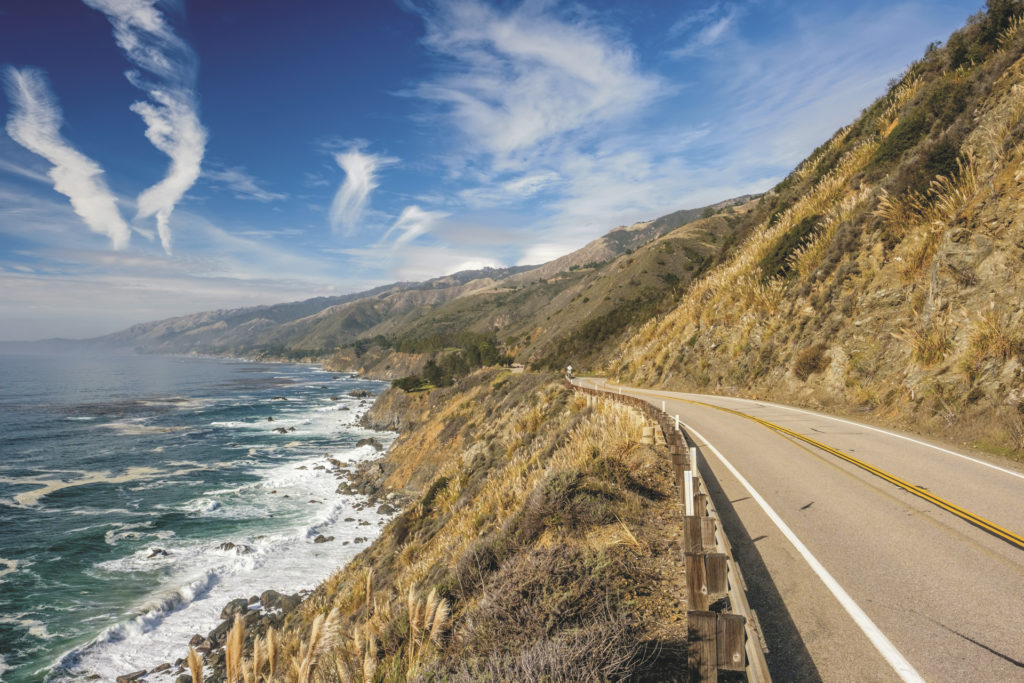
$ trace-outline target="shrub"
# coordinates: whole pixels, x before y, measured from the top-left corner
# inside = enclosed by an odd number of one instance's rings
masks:
[[[824,344],[818,343],[804,349],[798,354],[795,362],[793,368],[794,373],[801,381],[805,381],[812,374],[823,371],[828,365],[828,359],[825,353],[826,349]]]
[[[422,388],[425,384],[422,378],[416,375],[410,375],[392,381],[392,386],[401,389],[406,392],[411,392]]]
[[[793,273],[792,264],[789,260],[789,256],[810,236],[817,227],[822,217],[820,214],[814,214],[805,217],[795,225],[783,236],[777,241],[773,247],[761,260],[758,264],[766,280],[778,276],[788,277]]]

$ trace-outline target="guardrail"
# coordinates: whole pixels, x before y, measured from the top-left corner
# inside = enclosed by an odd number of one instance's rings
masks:
[[[745,584],[716,510],[699,471],[700,448],[681,426],[677,415],[673,420],[664,410],[641,398],[577,385],[567,379],[567,384],[575,391],[591,396],[619,401],[637,410],[650,424],[643,429],[643,441],[667,446],[684,514],[684,538],[682,551],[685,562],[687,581],[688,667],[690,681],[717,681],[720,672],[732,681],[742,677],[753,683],[771,682],[765,656],[766,648],[757,619],[747,600]]]

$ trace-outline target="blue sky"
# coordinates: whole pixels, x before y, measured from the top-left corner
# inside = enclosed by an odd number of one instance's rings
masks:
[[[468,268],[545,262],[621,225],[769,188],[838,128],[852,121],[930,42],[944,40],[983,4],[978,0],[883,2],[684,1],[484,2],[476,0],[305,0],[287,3],[271,0],[3,0],[0,4],[0,292],[0,339],[91,336],[171,315],[345,293],[399,280],[419,280]]]

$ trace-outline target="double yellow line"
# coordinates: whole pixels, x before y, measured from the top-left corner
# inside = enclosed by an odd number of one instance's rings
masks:
[[[696,405],[712,408],[748,419],[779,433],[800,440],[850,463],[878,477],[951,513],[986,532],[1024,551],[1024,538],[948,501],[935,495],[923,488],[912,484],[828,445],[777,424],[731,409],[707,403],[685,399],[672,399]]]

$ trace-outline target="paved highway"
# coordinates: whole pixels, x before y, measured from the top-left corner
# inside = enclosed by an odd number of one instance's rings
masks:
[[[586,378],[579,383],[641,397],[681,419],[701,449],[700,467],[748,585],[751,605],[757,613],[769,648],[768,661],[774,680],[876,681],[899,680],[958,681],[1024,681],[1024,471],[1010,464],[967,456],[924,440],[804,410],[759,401],[629,388]],[[832,448],[831,453],[798,437]]]

